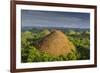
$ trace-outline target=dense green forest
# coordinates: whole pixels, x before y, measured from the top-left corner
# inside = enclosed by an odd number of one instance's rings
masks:
[[[40,50],[36,48],[33,44],[34,42],[40,39],[46,35],[44,34],[47,30],[50,31],[52,31],[48,29],[44,29],[41,31],[34,30],[32,29],[33,30],[22,31],[21,34],[21,61],[25,63],[28,62],[39,62],[54,61],[60,61],[75,60],[85,60],[90,58],[90,32],[88,30],[84,31],[78,31],[72,30],[72,29],[67,31],[63,31],[64,33],[73,44],[74,44],[76,48],[75,52],[73,49],[72,52],[66,55],[67,54],[58,56],[52,56],[45,52],[44,53],[39,51]]]

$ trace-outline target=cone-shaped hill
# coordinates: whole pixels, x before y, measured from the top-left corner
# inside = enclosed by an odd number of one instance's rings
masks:
[[[42,33],[43,37],[51,33],[48,29],[44,29],[41,33]]]
[[[71,52],[73,48],[74,51],[75,47],[72,42],[68,40],[67,36],[62,32],[59,30],[55,30],[53,31],[49,34],[47,35],[43,38],[42,39],[38,44],[38,48],[39,48],[41,52],[45,52],[51,55],[56,56],[67,54]]]

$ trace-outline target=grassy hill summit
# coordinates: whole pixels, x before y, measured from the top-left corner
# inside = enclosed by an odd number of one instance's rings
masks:
[[[54,56],[58,56],[66,54],[71,53],[72,50],[75,50],[75,47],[71,41],[69,41],[69,39],[67,37],[62,31],[58,30],[53,30],[51,33],[42,38],[43,39],[39,42],[38,46],[39,44],[38,48],[39,48],[41,52],[45,52],[49,54]]]

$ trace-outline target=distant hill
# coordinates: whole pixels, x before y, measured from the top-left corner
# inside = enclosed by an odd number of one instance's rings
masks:
[[[64,32],[69,31],[70,30],[83,32],[84,31],[90,31],[90,29],[88,28],[65,28],[59,27],[61,28],[55,27],[50,28],[52,27],[22,27],[21,29],[22,31],[26,31],[29,30],[27,31],[38,32],[45,30],[43,29],[48,29],[50,31],[54,29],[60,30]]]

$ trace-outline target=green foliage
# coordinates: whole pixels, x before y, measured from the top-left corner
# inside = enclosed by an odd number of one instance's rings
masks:
[[[27,40],[33,38],[34,38],[31,32],[27,31],[26,32],[22,32],[21,35],[21,46],[22,48],[28,46],[30,43],[31,42]]]
[[[70,35],[69,34],[69,38],[73,43],[76,47],[77,55],[78,53],[77,59],[79,60],[83,60],[91,58],[90,57],[90,49],[89,51],[90,47],[90,36],[88,31],[84,32],[81,32],[80,35],[72,35],[74,36]]]
[[[33,47],[33,48],[30,49],[30,52],[28,58],[28,62],[36,62],[47,61],[48,57],[47,58],[45,53],[44,56],[40,51]]]
[[[76,47],[76,50],[72,50],[72,52],[68,54],[57,56],[52,56],[46,53],[47,52],[43,53],[45,52],[40,52],[39,49],[36,48],[33,44],[34,42],[40,39],[45,35],[49,33],[49,31],[47,30],[39,32],[36,33],[32,33],[31,31],[25,31],[21,33],[21,61],[24,62],[41,62],[56,61],[61,61],[76,60],[82,60],[89,59],[90,57],[90,48],[89,50],[90,46],[90,33],[88,31],[84,32],[80,32],[70,31],[69,33],[67,32],[64,34],[68,35],[69,40],[73,42],[73,43]]]
[[[27,62],[43,62],[54,61],[58,61],[71,60],[77,60],[77,56],[75,52],[74,50],[73,52],[68,54],[68,55],[54,56],[52,56],[46,53],[41,52],[37,49],[35,47],[31,47],[28,54],[27,58]],[[22,60],[22,62],[23,62],[23,61]]]
[[[69,30],[68,34],[71,35],[75,35],[77,33],[75,31],[71,30]]]

